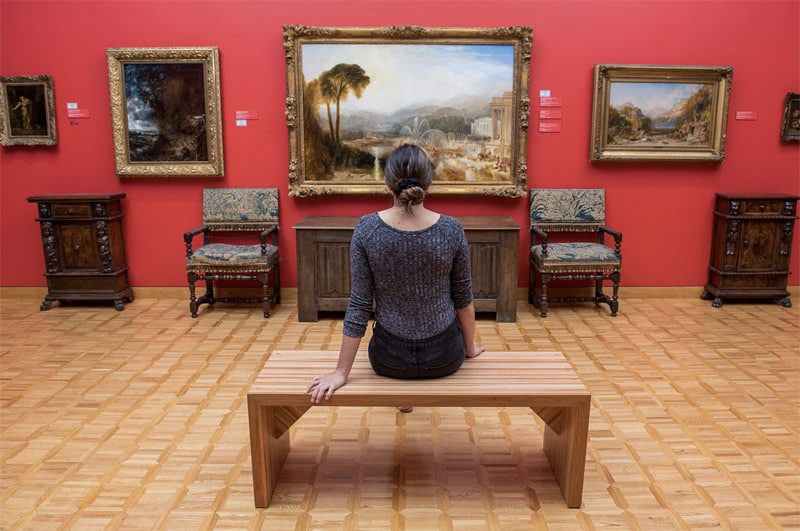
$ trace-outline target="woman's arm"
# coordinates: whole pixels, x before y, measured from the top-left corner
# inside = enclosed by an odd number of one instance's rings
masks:
[[[323,399],[330,399],[336,389],[343,386],[347,381],[351,370],[361,341],[361,337],[353,337],[345,335],[343,337],[336,369],[332,372],[314,377],[305,390],[306,393],[311,393],[311,403],[319,403]]]
[[[465,342],[466,348],[466,357],[471,358],[476,357],[484,352],[484,348],[476,343],[474,338],[475,334],[475,315],[474,302],[470,302],[466,307],[457,310],[457,315]]]

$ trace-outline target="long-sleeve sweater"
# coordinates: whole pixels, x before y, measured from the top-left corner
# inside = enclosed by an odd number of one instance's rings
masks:
[[[363,337],[371,314],[374,308],[376,320],[388,331],[397,336],[408,339],[425,339],[445,330],[456,318],[456,310],[467,306],[473,300],[469,249],[460,220],[441,214],[438,221],[429,227],[418,231],[404,231],[393,228],[384,222],[376,212],[361,217],[356,224],[350,247],[351,292],[343,329],[344,334],[351,337]]]

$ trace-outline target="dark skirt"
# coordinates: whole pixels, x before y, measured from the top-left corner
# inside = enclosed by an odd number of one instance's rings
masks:
[[[459,321],[455,320],[447,329],[433,337],[419,340],[405,339],[390,333],[376,322],[373,327],[373,334],[368,346],[369,360],[374,371],[379,375],[401,379],[418,379],[443,377],[456,372],[466,359],[466,347]]]

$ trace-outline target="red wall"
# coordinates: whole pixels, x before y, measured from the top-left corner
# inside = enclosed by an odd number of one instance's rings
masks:
[[[235,1],[50,1],[0,0],[0,76],[49,74],[53,76],[59,141],[56,147],[1,147],[0,158],[0,286],[44,286],[44,267],[35,207],[25,198],[38,193],[125,192],[125,234],[132,286],[185,286],[182,233],[200,224],[201,189],[206,186],[276,186],[281,192],[282,285],[297,286],[294,224],[307,215],[355,215],[387,206],[387,197],[290,198],[287,194],[288,149],[284,113],[285,79],[282,24],[333,26],[373,26],[406,25],[479,27],[530,25],[534,28],[530,89],[532,103],[527,166],[530,187],[605,187],[609,225],[624,233],[624,286],[701,286],[706,282],[714,191],[800,193],[800,144],[779,141],[784,94],[800,91],[800,1],[705,1],[651,0],[629,1],[486,1],[435,0],[313,1],[291,0]],[[113,47],[206,46],[219,45],[224,128],[225,177],[221,179],[151,178],[117,178],[115,172],[105,49]],[[727,159],[722,163],[590,163],[588,159],[592,96],[592,70],[594,63],[704,65],[729,65],[734,68],[727,133]],[[527,199],[430,197],[427,206],[455,215],[510,215],[522,226],[519,283],[527,286]],[[562,133],[537,133],[538,93],[542,88],[563,99]],[[260,116],[246,127],[235,127],[235,110],[256,110]],[[798,229],[795,236],[790,285],[800,285]],[[65,103],[76,102],[90,113],[89,119],[69,120]],[[736,110],[757,112],[756,121],[736,121]]]

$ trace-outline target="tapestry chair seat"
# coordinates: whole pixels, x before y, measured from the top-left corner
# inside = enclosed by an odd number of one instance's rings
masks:
[[[605,202],[603,189],[532,189],[530,197],[531,248],[530,255],[529,302],[539,308],[543,318],[547,316],[549,302],[557,301],[607,303],[613,316],[617,316],[619,307],[618,294],[621,266],[621,246],[622,234],[605,226]],[[552,280],[575,281],[594,281],[594,295],[590,297],[581,296],[553,298],[548,295],[548,285]],[[612,282],[612,296],[603,292],[603,281]],[[606,236],[610,236],[614,243],[612,248],[606,244]],[[553,241],[557,234],[563,238]],[[565,238],[565,233],[574,233]]]
[[[184,234],[186,253],[185,261],[190,293],[190,312],[192,317],[197,317],[199,305],[220,302],[251,303],[260,302],[264,317],[268,317],[272,306],[280,302],[280,288],[278,236],[278,193],[276,188],[261,189],[245,188],[208,188],[203,190],[203,225]],[[214,281],[247,281],[260,283],[261,292],[259,297],[219,297],[215,292]],[[201,297],[196,296],[196,282],[205,282],[205,292]],[[203,246],[193,249],[194,238],[201,234],[203,238]]]

